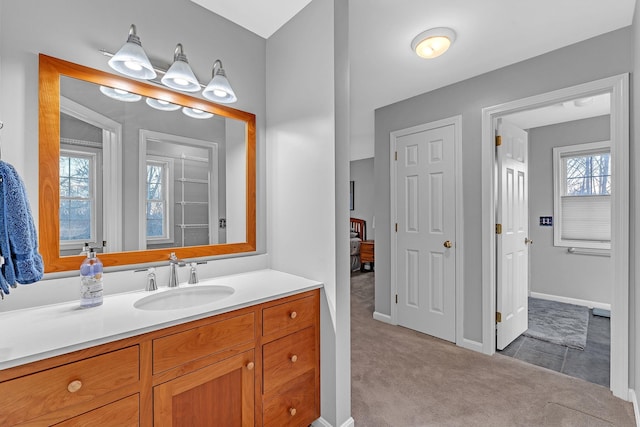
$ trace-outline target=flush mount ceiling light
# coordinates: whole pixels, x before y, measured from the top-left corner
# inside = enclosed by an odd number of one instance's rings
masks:
[[[184,54],[183,47],[179,42],[176,46],[174,53],[174,62],[161,80],[164,85],[177,90],[191,92],[195,92],[200,90],[200,84],[195,76],[188,63],[186,55]]]
[[[213,117],[213,114],[199,109],[188,107],[183,107],[182,110],[184,114],[190,117],[198,119],[207,119]]]
[[[422,32],[414,38],[411,44],[411,48],[416,54],[422,58],[429,59],[435,58],[446,52],[455,40],[456,36],[455,32],[449,28],[442,27],[440,28],[435,28]]]
[[[108,62],[109,66],[113,69],[132,78],[151,79],[156,78],[157,75],[146,54],[141,45],[140,39],[136,33],[136,27],[132,24],[129,31],[128,40],[112,58]]]
[[[236,102],[237,98],[227,78],[224,69],[220,60],[215,60],[212,71],[212,79],[203,91],[202,95],[206,98],[215,102],[226,103],[231,103]]]
[[[115,99],[119,101],[130,102],[136,102],[142,99],[142,96],[119,89],[104,86],[100,86],[100,92],[109,97]]]
[[[177,110],[181,108],[181,106],[167,101],[146,97],[146,103],[150,106],[156,109],[164,111],[173,111]]]

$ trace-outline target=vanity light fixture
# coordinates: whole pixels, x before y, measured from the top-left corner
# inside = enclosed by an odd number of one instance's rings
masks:
[[[111,68],[129,77],[151,80],[158,84],[156,78],[159,73],[163,75],[160,81],[163,85],[179,91],[196,92],[203,88],[202,96],[207,99],[219,103],[232,103],[237,101],[237,97],[227,78],[220,59],[215,60],[212,70],[212,79],[206,87],[199,82],[188,63],[182,44],[178,43],[174,51],[174,62],[168,70],[152,65],[141,46],[140,40],[136,33],[136,27],[132,23],[129,33],[129,38],[126,44],[115,54],[103,49],[99,51],[105,56],[110,57],[108,63]],[[158,104],[153,105],[148,102],[147,103],[155,108],[159,108]]]
[[[188,107],[182,107],[182,112],[186,115],[193,118],[200,119],[207,119],[213,117],[214,114],[199,109]]]
[[[183,47],[179,42],[176,46],[174,53],[174,62],[162,78],[161,82],[165,85],[171,88],[182,91],[193,92],[199,91],[201,86],[188,63],[186,55],[184,54]]]
[[[131,93],[121,89],[118,89],[105,86],[100,86],[100,92],[109,97],[116,100],[126,102],[136,102],[141,100],[142,96],[137,94]]]
[[[446,52],[456,39],[456,33],[450,28],[441,27],[427,30],[417,35],[413,40],[411,44],[411,48],[416,54],[422,58],[429,59],[435,58]]]
[[[215,102],[224,103],[231,103],[236,102],[237,98],[226,76],[226,74],[221,62],[218,58],[214,63],[212,70],[212,79],[202,93],[203,97]]]
[[[115,70],[130,77],[144,79],[155,79],[157,75],[146,54],[141,45],[140,39],[136,33],[136,26],[132,24],[129,31],[128,40],[108,62],[109,66]]]
[[[150,106],[156,109],[164,111],[173,111],[177,110],[181,108],[181,106],[167,101],[146,97],[146,103]]]

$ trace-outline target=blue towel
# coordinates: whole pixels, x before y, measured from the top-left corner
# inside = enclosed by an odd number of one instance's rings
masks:
[[[10,286],[15,287],[16,282],[22,284],[29,284],[42,280],[44,267],[42,258],[38,251],[38,243],[37,234],[27,197],[23,181],[11,164],[0,161],[0,254],[4,259],[4,263],[0,268],[0,291],[8,295]]]

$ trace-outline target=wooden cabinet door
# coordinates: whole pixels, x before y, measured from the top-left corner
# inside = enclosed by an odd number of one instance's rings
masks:
[[[254,427],[254,400],[255,384],[254,351],[252,350],[221,361],[154,387],[154,426],[225,427]]]

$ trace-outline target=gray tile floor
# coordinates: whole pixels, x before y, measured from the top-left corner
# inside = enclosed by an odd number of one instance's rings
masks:
[[[584,350],[578,350],[528,337],[522,335],[503,350],[497,353],[509,356],[574,377],[580,378],[593,383],[609,387],[610,376],[610,318],[595,316],[590,310],[590,315],[587,336],[587,343]]]

